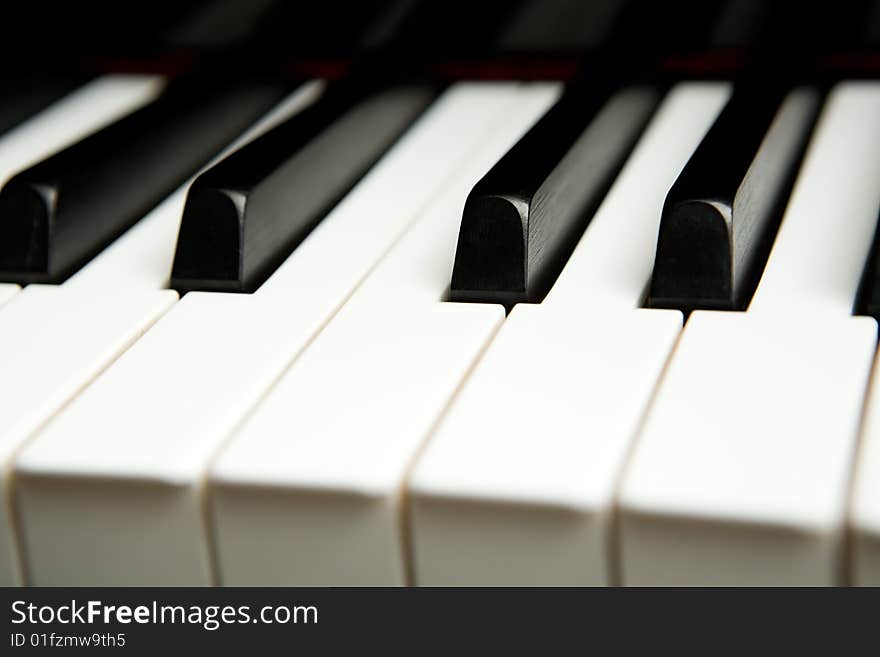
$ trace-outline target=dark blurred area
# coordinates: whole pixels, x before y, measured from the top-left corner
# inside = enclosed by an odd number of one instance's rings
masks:
[[[179,73],[211,61],[247,72],[338,77],[365,61],[384,69],[421,70],[450,77],[549,78],[569,77],[584,64],[609,70],[638,70],[703,75],[731,74],[755,65],[850,75],[880,70],[877,54],[880,43],[880,0],[852,0],[830,3],[791,2],[784,0],[666,0],[486,0],[468,3],[455,0],[364,0],[356,3],[306,2],[275,0],[194,0],[176,3],[35,0],[5,4],[0,45],[3,55],[0,73],[7,77],[29,72],[88,74],[122,70]]]

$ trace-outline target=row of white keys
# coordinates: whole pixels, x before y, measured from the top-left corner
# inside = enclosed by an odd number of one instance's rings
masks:
[[[153,324],[177,299],[176,291],[165,289],[171,268],[180,216],[184,205],[187,185],[183,186],[61,285],[30,285],[0,312],[0,362],[4,363],[0,385],[0,465],[4,474],[0,474],[0,549],[0,583],[18,581],[13,521],[8,493],[12,487],[5,482],[14,454],[34,432]],[[320,91],[320,82],[304,84],[229,148],[235,148],[313,101]]]
[[[880,128],[873,119],[880,110],[880,83],[844,83],[833,89],[819,121],[754,300],[746,313],[696,312],[689,319],[651,407],[621,487],[620,500],[623,584],[632,585],[663,584],[760,585],[829,585],[839,582],[848,494],[864,398],[877,338],[874,319],[850,315],[860,276],[875,225],[880,193],[873,181],[880,177]]]
[[[372,267],[481,140],[487,129],[514,106],[518,97],[516,85],[460,84],[447,91],[253,295],[189,293],[53,420],[23,450],[15,463],[17,508],[30,581],[36,584],[207,584],[212,578],[204,520],[203,482],[211,458],[238,423],[347,298]]]
[[[414,469],[410,484],[415,582],[426,585],[589,585],[609,582],[608,545],[610,511],[620,468],[658,376],[681,327],[680,312],[637,309],[650,276],[660,212],[667,190],[729,97],[729,84],[684,84],[669,92],[546,299],[539,305],[519,304],[514,310],[450,408]]]
[[[405,583],[406,572],[401,531],[401,491],[409,464],[466,373],[505,316],[502,306],[442,303],[449,283],[460,218],[466,196],[475,183],[554,102],[560,89],[555,85],[534,85],[520,89],[515,105],[418,222],[395,247],[241,427],[214,465],[209,481],[220,582],[230,585],[399,585]]]
[[[36,163],[55,152],[68,146],[154,99],[160,92],[164,83],[162,77],[131,75],[108,75],[91,81],[52,104],[0,138],[0,186],[18,172]],[[18,285],[0,282],[0,307],[20,290]],[[0,581],[3,581],[3,566],[0,566]],[[0,562],[4,556],[0,547]]]

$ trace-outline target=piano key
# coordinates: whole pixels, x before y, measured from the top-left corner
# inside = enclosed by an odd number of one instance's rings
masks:
[[[0,312],[0,355],[4,376],[0,378],[0,396],[5,400],[0,409],[0,472],[7,473],[17,450],[48,420],[157,320],[177,300],[176,292],[165,289],[186,192],[184,185],[61,286],[30,285]],[[12,583],[20,579],[12,521],[8,516],[8,474],[0,476],[0,563],[0,582]],[[233,150],[311,103],[322,89],[318,82],[304,85],[230,146]]]
[[[162,86],[162,80],[154,76],[125,76],[117,75],[100,78],[88,83],[69,93],[13,129],[0,136],[0,184],[8,179],[19,167],[28,165],[96,130],[148,102],[158,94]],[[20,289],[18,285],[0,282],[0,306],[11,299]],[[47,87],[43,98],[47,99],[53,95]],[[33,103],[25,103],[28,110],[33,109]],[[16,116],[22,116],[18,107]]]
[[[201,172],[194,170],[193,175],[151,212],[84,267],[68,278],[62,286],[66,289],[83,288],[117,289],[121,292],[129,292],[143,288],[153,290],[167,287],[186,196],[192,183]],[[319,99],[325,87],[325,82],[314,80],[301,85],[241,134],[230,134],[227,146],[206,164],[206,169],[222,161],[242,148],[313,104]]]
[[[0,105],[0,136],[55,103],[85,83],[81,77],[70,75],[59,76],[29,76],[16,79],[4,79],[0,82],[3,101]]]
[[[639,309],[649,279],[664,195],[730,96],[729,83],[689,83],[674,88],[660,106],[549,294],[540,305],[517,305],[458,394],[415,466],[409,480],[411,544],[417,585],[585,585],[612,583],[608,554],[616,482],[650,395],[682,325],[679,311]]]
[[[133,75],[107,75],[87,83],[0,137],[0,184],[4,183],[17,172],[43,159],[100,129],[153,100],[160,92],[164,83],[162,78],[155,76]]]
[[[476,184],[468,197],[462,219],[451,285],[451,300],[499,303],[509,306],[519,302],[539,302],[552,284],[658,102],[659,93],[646,89],[631,89],[629,94],[616,95],[614,104],[605,104],[612,93],[599,83],[569,88],[561,100]]]
[[[869,255],[863,272],[859,290],[854,307],[854,314],[871,316],[880,320],[880,231],[875,230]]]
[[[873,319],[849,316],[867,251],[880,194],[870,181],[880,174],[880,130],[870,118],[880,109],[880,83],[839,84],[829,97],[818,124],[755,296],[746,313],[697,311],[689,319],[650,408],[621,487],[619,499],[623,584],[829,585],[840,581],[845,512],[865,390],[876,345],[876,324]]]
[[[850,316],[874,230],[880,194],[864,183],[862,176],[869,176],[873,170],[862,162],[872,160],[874,131],[868,130],[860,137],[860,129],[865,122],[859,111],[873,109],[880,86],[868,82],[840,84],[836,102],[827,104],[826,121],[830,126],[812,148],[818,152],[821,144],[824,159],[822,164],[813,164],[809,178],[804,167],[796,183],[797,198],[792,194],[788,210],[800,220],[782,223],[759,285],[748,311],[803,313],[813,315],[820,313]],[[852,181],[844,177],[859,172]],[[843,199],[840,206],[833,205],[838,198]],[[840,126],[845,119],[852,123]]]
[[[555,84],[522,88],[515,106],[430,207],[370,275],[334,319],[289,369],[226,445],[209,477],[219,575],[222,584],[351,585],[400,585],[406,581],[400,521],[401,491],[408,465],[455,390],[504,316],[502,307],[441,303],[448,286],[461,209],[472,185],[552,104],[559,91]]]
[[[317,103],[200,175],[189,190],[176,249],[171,286],[181,293],[194,290],[216,290],[232,292],[253,292],[291,251],[305,238],[316,223],[380,157],[434,99],[438,91],[429,85],[400,85],[377,90],[375,83],[361,80],[332,87]]]
[[[30,441],[18,455],[14,470],[20,541],[30,583],[74,583],[207,584],[211,581],[201,484],[215,451],[306,345],[319,332],[374,265],[483,138],[487,128],[514,109],[518,99],[515,84],[460,84],[447,91],[333,210],[254,295],[207,292],[190,292]],[[66,546],[62,555],[55,548],[62,539]]]
[[[857,457],[848,525],[851,533],[850,570],[850,584],[861,586],[880,586],[880,392],[877,381],[878,364],[875,358],[872,381],[868,388],[865,416],[860,447]]]
[[[287,84],[260,81],[233,83],[210,76],[186,78],[172,84],[157,100],[14,176],[0,191],[0,280],[11,282],[48,282],[59,283],[174,190],[224,146],[285,96],[289,90]]]
[[[14,284],[0,284],[0,306],[1,306],[19,292],[20,287]]]
[[[785,89],[746,85],[738,89],[671,189],[664,205],[648,304],[652,307],[678,308],[687,312],[695,308],[741,310],[747,306],[762,271],[818,109],[820,97],[816,89],[800,88],[788,93]]]

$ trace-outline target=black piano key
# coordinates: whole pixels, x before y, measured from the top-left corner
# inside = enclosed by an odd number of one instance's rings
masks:
[[[450,292],[450,300],[500,303],[509,307],[518,302],[540,302],[549,290],[662,95],[658,89],[649,86],[628,88],[613,93],[611,86],[600,84],[596,87],[571,88],[532,128],[473,188],[465,203],[456,252]]]
[[[854,307],[853,314],[872,316],[880,322],[880,220],[878,220],[878,228],[875,232],[872,243],[862,276]]]
[[[145,214],[289,92],[289,85],[276,82],[250,81],[235,84],[212,79],[186,79],[172,85],[159,99],[13,177],[0,192],[0,280],[21,283],[44,282],[59,283]]]
[[[88,80],[83,76],[69,75],[47,76],[40,75],[21,78],[0,80],[0,135],[15,127],[63,97]]]
[[[738,89],[704,138],[667,195],[662,212],[654,268],[647,305],[651,307],[675,308],[688,312],[694,309],[744,310],[749,302],[762,272],[818,111],[821,95],[817,89],[803,87],[790,92],[787,88],[745,85]]]
[[[182,293],[193,290],[253,292],[342,196],[359,180],[437,95],[438,88],[428,85],[401,85],[378,89],[367,83],[350,82],[332,88],[319,101],[241,149],[201,175],[189,188],[173,266],[171,286]]]

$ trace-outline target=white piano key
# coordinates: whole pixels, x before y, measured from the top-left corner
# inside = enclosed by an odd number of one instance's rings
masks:
[[[843,316],[850,314],[876,225],[880,196],[874,185],[867,184],[868,178],[878,169],[875,130],[863,131],[867,120],[863,112],[875,110],[880,84],[851,82],[841,85],[829,98],[821,133],[816,135],[812,149],[821,152],[821,161],[811,158],[809,167],[804,165],[795,185],[786,213],[798,217],[798,221],[783,221],[763,275],[749,308],[749,312],[803,312],[809,315],[827,312]],[[870,168],[859,168],[860,163],[870,163]]]
[[[164,87],[164,79],[159,76],[135,75],[107,75],[95,79],[57,101],[4,135],[0,139],[0,186],[14,174],[57,152],[155,99]]]
[[[729,83],[681,84],[672,90],[603,203],[542,305],[582,308],[586,297],[604,309],[631,310],[642,303],[652,271],[659,219],[666,193],[698,144],[730,97],[732,89]]]
[[[0,407],[0,511],[0,581],[8,585],[21,581],[11,509],[11,463],[16,452],[27,439],[59,409],[74,396],[103,368],[140,336],[177,298],[173,291],[134,292],[130,294],[66,294],[62,286],[30,285],[9,304],[0,315],[0,360],[3,364],[3,375],[0,379],[0,397],[5,401]]]
[[[209,462],[223,441],[296,356],[333,315],[376,262],[464,161],[492,124],[511,110],[517,98],[516,85],[460,84],[448,91],[362,180],[254,295],[189,293],[35,437],[19,455],[15,463],[17,508],[30,581],[39,584],[207,584],[211,579],[203,512],[202,484]],[[63,540],[65,551],[55,549]]]
[[[8,470],[15,453],[27,439],[138,338],[178,299],[175,291],[164,289],[171,269],[177,231],[188,185],[184,185],[62,285],[29,285],[0,312],[0,361],[4,364],[0,382],[0,464],[0,558],[0,582],[9,583],[19,580],[12,519],[8,516]],[[320,82],[305,84],[226,150],[228,152],[313,101],[320,90]]]
[[[559,94],[557,85],[538,85],[522,88],[515,106],[437,200],[368,278],[342,310],[282,378],[232,439],[211,470],[210,485],[220,582],[230,585],[400,585],[406,582],[400,521],[402,485],[408,466],[444,407],[505,315],[502,306],[441,303],[449,283],[462,208],[472,186],[548,108]]]
[[[608,558],[611,507],[619,472],[644,409],[682,324],[680,312],[638,309],[650,276],[661,208],[667,190],[729,97],[729,84],[681,84],[663,102],[543,304],[516,306],[445,416],[416,465],[409,483],[412,545],[416,583],[427,585],[584,585],[610,582]]]
[[[845,83],[833,89],[821,116],[753,304],[746,313],[696,312],[690,317],[649,412],[620,489],[620,518],[623,584],[827,585],[839,582],[847,500],[864,396],[877,337],[874,319],[849,316],[876,219],[880,192],[870,181],[880,175],[880,129],[871,118],[880,108],[880,83]]]
[[[850,559],[851,584],[862,586],[880,586],[880,389],[878,385],[878,361],[880,357],[879,353],[875,360],[872,381],[868,389],[860,448],[857,457],[849,521],[852,540]]]
[[[16,294],[20,291],[20,287],[15,284],[4,284],[0,283],[0,307],[9,300]]]

